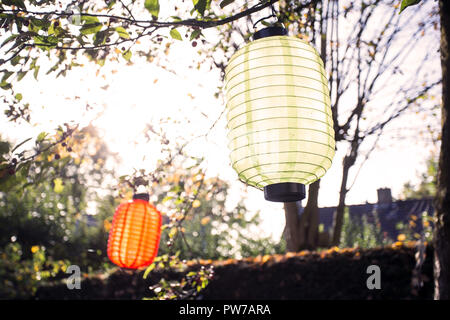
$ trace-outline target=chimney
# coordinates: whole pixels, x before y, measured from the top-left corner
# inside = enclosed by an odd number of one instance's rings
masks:
[[[381,188],[377,190],[378,200],[378,204],[391,204],[392,202],[392,198],[391,189],[389,188]]]

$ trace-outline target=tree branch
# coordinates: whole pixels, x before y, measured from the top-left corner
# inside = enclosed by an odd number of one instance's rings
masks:
[[[205,20],[189,19],[178,21],[165,22],[163,21],[141,20],[134,19],[127,7],[126,9],[130,13],[131,17],[102,14],[82,13],[78,14],[81,16],[88,16],[92,17],[113,19],[131,23],[134,24],[147,24],[147,27],[155,27],[159,28],[164,27],[174,27],[178,26],[195,27],[205,29],[220,26],[235,21],[259,11],[270,6],[279,1],[280,0],[263,1],[248,9],[223,19],[217,20]],[[15,14],[22,13],[40,16],[49,15],[54,15],[60,17],[64,17],[68,16],[68,13],[64,11],[50,11],[44,12],[34,11],[30,11],[23,9],[6,10],[2,9],[0,13],[10,13]],[[305,5],[305,6],[309,5],[318,1],[319,0],[312,0]]]

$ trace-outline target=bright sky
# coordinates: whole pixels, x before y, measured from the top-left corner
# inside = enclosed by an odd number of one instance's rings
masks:
[[[56,78],[42,74],[38,83],[29,76],[17,85],[17,92],[23,92],[25,100],[33,106],[32,121],[37,123],[35,127],[7,123],[2,113],[0,120],[3,134],[17,141],[36,135],[41,131],[55,129],[59,124],[73,120],[85,125],[94,118],[97,112],[104,108],[103,114],[93,122],[101,131],[111,150],[119,153],[123,160],[117,175],[130,174],[133,168],[151,169],[158,158],[159,145],[145,142],[143,131],[148,123],[156,123],[167,117],[180,122],[166,127],[169,138],[178,139],[192,137],[204,134],[223,111],[224,105],[222,98],[217,99],[213,96],[220,84],[220,73],[216,70],[189,68],[197,52],[188,41],[174,43],[167,58],[175,74],[150,63],[136,60],[134,65],[125,65],[124,61],[107,64],[98,76],[94,68],[79,68],[69,72],[67,77]],[[376,189],[386,187],[392,188],[394,198],[398,195],[406,181],[418,182],[418,174],[425,171],[425,161],[433,148],[415,135],[418,127],[428,120],[413,112],[406,117],[396,120],[386,131],[386,136],[380,140],[379,145],[362,168],[354,185],[347,198],[347,204],[354,204],[377,201]],[[226,143],[225,116],[222,116],[207,138],[198,139],[189,145],[189,152],[204,156],[206,160],[207,175],[220,177],[232,183],[228,205],[232,206],[243,196],[247,197],[246,203],[251,212],[261,211],[264,233],[275,238],[280,238],[285,223],[282,204],[264,201],[263,192],[249,187],[247,191],[230,166]],[[318,206],[337,206],[343,153],[342,149],[337,152],[331,168],[322,180]],[[359,166],[358,162],[349,176],[351,183]],[[402,140],[394,139],[400,131],[406,138]],[[93,107],[93,111],[86,111],[86,102]],[[216,35],[207,31],[206,38]],[[109,85],[106,90],[100,88]]]

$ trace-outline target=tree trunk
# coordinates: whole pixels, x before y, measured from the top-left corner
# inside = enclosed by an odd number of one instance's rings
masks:
[[[318,195],[320,184],[320,179],[310,185],[308,191],[308,202],[303,212],[300,216],[298,212],[299,207],[297,202],[292,202],[284,203],[284,207],[286,223],[284,231],[284,236],[286,240],[287,247],[287,251],[293,252],[297,252],[304,249],[313,250],[317,248],[319,239],[318,230],[319,220],[318,199]]]
[[[345,201],[348,190],[347,189],[347,185],[349,170],[352,166],[349,160],[350,160],[348,156],[345,156],[343,162],[343,171],[339,196],[339,201],[334,216],[332,229],[331,246],[339,246],[342,230],[344,217],[345,207]]]
[[[442,123],[441,146],[437,184],[437,193],[435,201],[436,211],[435,221],[434,242],[435,254],[434,265],[435,291],[434,298],[442,300],[450,300],[450,94],[449,90],[450,84],[450,54],[449,50],[450,36],[450,2],[447,0],[439,0],[440,11],[441,31],[441,55],[442,77],[442,97],[443,101],[442,110]]]
[[[319,220],[318,197],[320,185],[320,179],[310,185],[308,195],[308,201],[305,207],[304,214],[307,220],[307,225],[305,235],[306,237],[305,242],[304,249],[315,250],[318,246],[318,232]]]
[[[298,208],[296,202],[286,202],[284,204],[285,218],[286,222],[285,226],[284,235],[286,240],[287,250],[289,252],[297,252],[300,245],[300,219],[298,213]]]

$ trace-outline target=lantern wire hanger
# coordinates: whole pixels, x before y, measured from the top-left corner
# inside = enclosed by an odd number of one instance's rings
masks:
[[[148,185],[148,180],[143,176],[138,176],[131,179],[133,180],[128,182],[128,186],[132,188],[133,192],[133,200],[138,199],[149,201],[150,197],[149,198]]]
[[[256,29],[256,25],[261,22],[268,19],[272,18],[276,18],[277,20],[275,23],[254,33],[253,38],[253,40],[255,40],[266,37],[272,36],[287,35],[287,30],[284,26],[280,21],[277,15],[275,8],[273,4],[270,5],[271,10],[271,14],[260,19],[256,21],[253,25],[253,29]]]
[[[141,185],[136,185],[134,189],[133,199],[139,199],[147,201],[149,201],[149,194],[147,189],[145,185],[143,184],[139,184]]]

